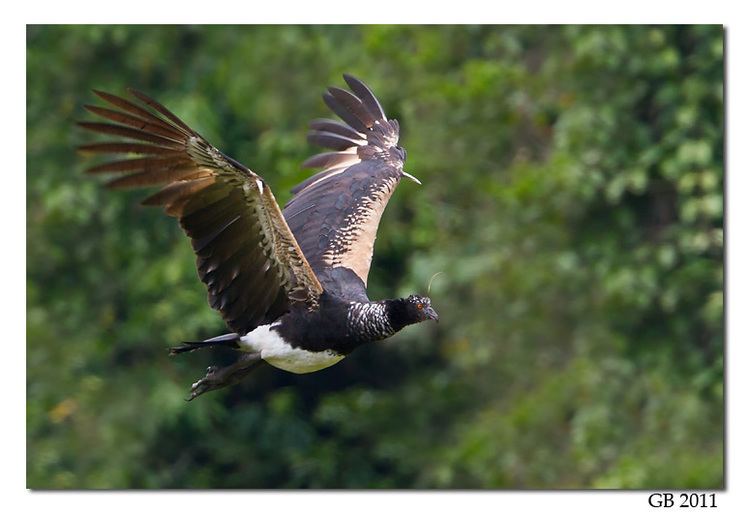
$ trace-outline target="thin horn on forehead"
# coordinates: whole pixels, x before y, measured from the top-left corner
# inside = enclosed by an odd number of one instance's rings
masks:
[[[427,293],[428,297],[430,295],[431,287],[432,284],[435,278],[439,275],[445,273],[442,271],[436,272],[438,273],[433,274],[429,281],[427,289]]]

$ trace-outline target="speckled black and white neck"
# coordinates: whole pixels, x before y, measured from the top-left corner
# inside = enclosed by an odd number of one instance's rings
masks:
[[[364,303],[354,302],[350,302],[347,314],[347,327],[349,335],[356,340],[361,343],[380,340],[390,337],[397,331],[392,325],[389,318],[389,310],[386,302],[368,302]]]

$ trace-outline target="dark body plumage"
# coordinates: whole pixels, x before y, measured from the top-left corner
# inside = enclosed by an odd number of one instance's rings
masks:
[[[346,355],[363,343],[385,338],[393,334],[392,330],[383,329],[376,334],[368,335],[364,328],[369,325],[375,326],[375,322],[363,322],[361,327],[354,323],[350,323],[349,309],[352,308],[351,303],[342,298],[325,292],[321,297],[320,308],[312,313],[303,307],[294,307],[280,319],[281,321],[274,329],[293,347],[317,352],[329,349],[340,355]]]
[[[274,329],[294,347],[310,351],[320,351],[331,350],[340,355],[347,355],[362,344],[382,340],[391,336],[413,322],[420,313],[416,306],[420,300],[429,308],[429,300],[415,296],[409,298],[374,302],[351,302],[339,296],[325,292],[321,297],[320,309],[312,312],[300,307],[294,307],[280,319],[281,321]]]
[[[136,91],[130,91],[142,105],[105,93],[96,94],[119,110],[87,105],[88,110],[115,123],[80,123],[84,128],[132,140],[127,142],[109,141],[81,146],[82,150],[95,153],[136,154],[141,156],[93,166],[89,172],[121,174],[108,184],[113,187],[163,185],[162,189],[143,203],[163,206],[168,214],[176,217],[190,238],[197,256],[198,275],[208,288],[209,304],[220,312],[233,333],[172,348],[173,354],[210,346],[230,346],[244,353],[235,365],[222,369],[210,368],[205,378],[194,384],[190,398],[238,381],[261,360],[291,372],[312,372],[334,364],[361,344],[387,338],[407,325],[438,317],[427,298],[412,295],[408,298],[371,302],[365,291],[377,229],[384,209],[402,177],[416,179],[403,170],[406,153],[398,144],[399,124],[387,118],[377,99],[360,80],[343,75],[352,92],[333,87],[323,96],[325,102],[344,122],[317,119],[311,123],[310,142],[335,150],[309,158],[304,165],[322,169],[292,189],[293,196],[282,211],[263,178],[210,145],[207,141],[159,103]]]

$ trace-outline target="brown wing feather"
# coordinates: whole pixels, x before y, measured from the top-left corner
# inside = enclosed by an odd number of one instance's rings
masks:
[[[119,154],[130,153],[139,157],[92,166],[90,173],[117,173],[118,177],[107,184],[112,187],[146,186],[163,185],[162,189],[146,199],[143,204],[163,206],[168,215],[176,217],[191,240],[197,257],[198,275],[208,288],[209,305],[220,311],[228,326],[237,333],[245,334],[259,325],[273,320],[285,312],[291,303],[304,302],[314,308],[323,289],[288,226],[270,189],[258,175],[224,155],[163,106],[142,93],[130,90],[143,106],[110,94],[97,91],[97,95],[120,110],[91,106],[87,110],[116,123],[78,123],[83,127],[97,132],[120,136],[141,142],[109,141],[85,145],[80,149],[87,152]]]
[[[330,289],[326,270],[339,267],[345,267],[353,271],[366,287],[378,226],[383,212],[401,177],[398,171],[375,161],[364,161],[349,168],[339,175],[306,188],[295,196],[285,207],[284,214],[310,264],[326,288]]]
[[[321,171],[301,183],[292,190],[294,195],[284,210],[284,215],[301,248],[326,290],[337,290],[342,295],[361,297],[367,282],[378,225],[385,207],[403,175],[404,152],[398,147],[398,122],[387,120],[380,104],[367,86],[356,78],[345,75],[345,80],[354,93],[337,88],[329,88],[323,97],[326,104],[348,124],[326,120],[313,120],[308,138],[310,142],[339,151],[316,155],[305,162],[307,167],[322,167]],[[352,286],[340,283],[348,277],[335,270],[341,268],[351,271],[359,281]]]

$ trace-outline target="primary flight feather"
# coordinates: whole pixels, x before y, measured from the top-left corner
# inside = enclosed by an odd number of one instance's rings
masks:
[[[171,348],[174,354],[212,346],[229,346],[241,352],[237,362],[224,368],[209,367],[206,376],[192,385],[190,398],[238,382],[262,361],[294,373],[313,372],[335,364],[361,344],[386,338],[408,325],[437,317],[428,297],[416,296],[371,302],[365,290],[378,226],[387,203],[403,177],[420,182],[403,169],[406,153],[399,145],[399,122],[388,119],[377,98],[363,82],[347,74],[343,77],[352,92],[331,86],[322,99],[344,122],[318,118],[310,123],[309,142],[334,150],[313,156],[303,164],[321,170],[292,189],[293,196],[282,211],[263,177],[218,150],[166,108],[141,92],[130,90],[133,101],[100,91],[94,92],[112,107],[86,105],[86,109],[108,121],[79,123],[83,128],[122,138],[80,146],[86,152],[127,156],[89,168],[90,173],[118,173],[106,184],[112,188],[162,186],[160,190],[144,200],[145,205],[161,205],[168,215],[175,217],[191,240],[197,259],[198,275],[207,288],[209,305],[219,311],[232,333]]]

